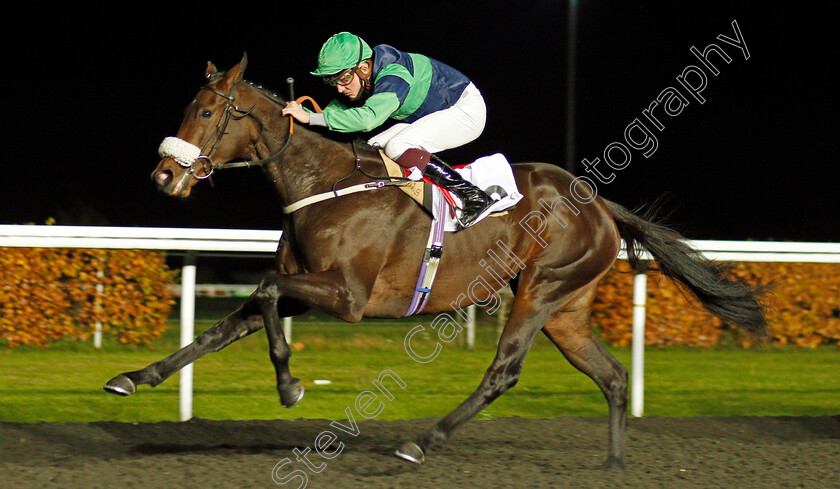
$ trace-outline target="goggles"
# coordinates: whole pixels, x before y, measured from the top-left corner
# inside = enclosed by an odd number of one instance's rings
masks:
[[[345,69],[338,73],[334,75],[328,76],[323,77],[324,83],[333,86],[339,85],[344,86],[349,85],[353,81],[358,65],[353,67]]]

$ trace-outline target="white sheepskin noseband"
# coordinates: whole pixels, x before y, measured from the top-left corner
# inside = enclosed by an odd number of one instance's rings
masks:
[[[176,137],[166,137],[160,145],[158,152],[160,157],[169,157],[173,159],[180,165],[184,167],[190,167],[200,155],[201,149],[193,144]]]

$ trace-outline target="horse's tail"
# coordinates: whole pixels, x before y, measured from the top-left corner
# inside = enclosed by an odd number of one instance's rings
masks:
[[[707,310],[727,324],[735,325],[763,339],[768,339],[770,335],[764,308],[759,299],[769,288],[765,286],[753,286],[728,277],[729,267],[709,260],[701,253],[688,246],[681,235],[668,227],[649,221],[648,216],[640,217],[618,204],[604,200],[617,224],[621,237],[625,240],[628,262],[635,271],[642,271],[646,268],[637,252],[637,246],[644,248],[653,256],[660,271],[677,285],[691,292]]]

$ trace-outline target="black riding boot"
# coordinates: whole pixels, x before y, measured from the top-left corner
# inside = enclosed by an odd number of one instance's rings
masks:
[[[423,170],[423,175],[436,185],[456,195],[462,202],[461,216],[458,220],[463,228],[473,225],[475,220],[494,202],[485,192],[462,178],[460,174],[443,164],[431,161],[431,153],[418,148],[409,148],[395,160],[398,164],[407,169],[417,168]]]
[[[458,219],[462,227],[466,228],[474,224],[476,219],[495,202],[482,190],[466,180],[454,170],[440,163],[429,161],[426,166],[423,175],[440,187],[455,194],[462,202],[461,214]]]

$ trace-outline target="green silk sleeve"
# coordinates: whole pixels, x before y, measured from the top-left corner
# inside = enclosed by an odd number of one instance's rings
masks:
[[[380,126],[399,109],[400,104],[396,94],[388,92],[372,94],[361,107],[349,108],[338,100],[334,100],[323,110],[328,129],[339,132],[365,132],[370,131]]]

